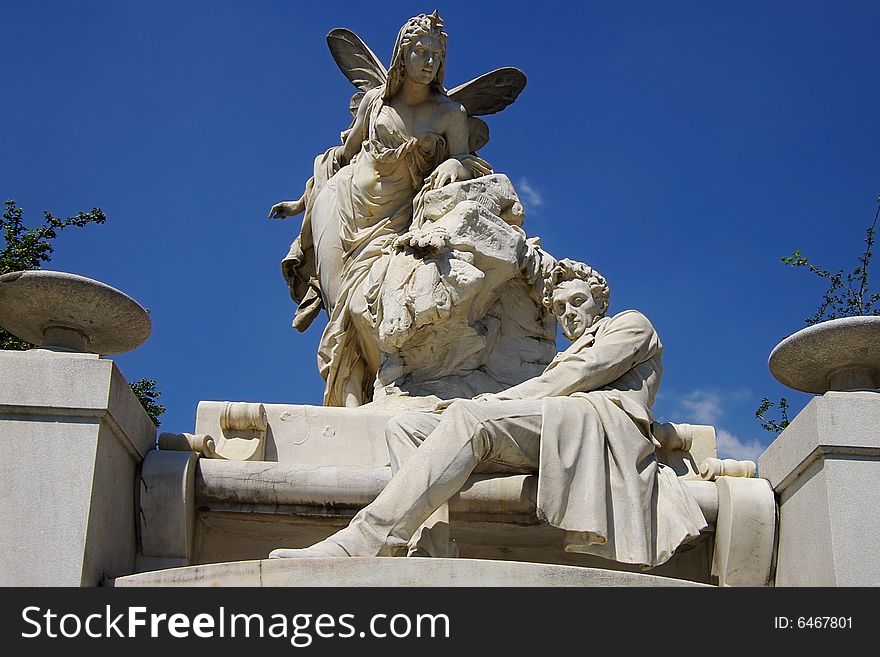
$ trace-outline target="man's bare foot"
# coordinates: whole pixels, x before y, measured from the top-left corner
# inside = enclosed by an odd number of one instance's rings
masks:
[[[350,556],[341,545],[329,540],[323,540],[309,547],[296,549],[281,548],[273,550],[269,555],[269,559],[296,558],[316,558],[339,557],[348,557]]]

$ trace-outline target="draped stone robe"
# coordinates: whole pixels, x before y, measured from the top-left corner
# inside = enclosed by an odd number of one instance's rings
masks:
[[[501,399],[541,399],[543,415],[537,504],[539,517],[566,531],[566,551],[589,553],[617,561],[651,566],[666,562],[679,545],[696,537],[707,524],[694,498],[669,467],[659,463],[654,452],[659,445],[652,435],[652,408],[662,373],[662,345],[651,323],[641,313],[631,310],[599,320],[550,363],[543,374],[498,394]]]

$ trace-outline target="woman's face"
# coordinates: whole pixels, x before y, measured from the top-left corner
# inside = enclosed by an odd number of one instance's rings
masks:
[[[430,35],[423,35],[411,44],[404,58],[406,74],[408,79],[419,84],[430,84],[435,78],[442,62],[442,52],[440,40]]]

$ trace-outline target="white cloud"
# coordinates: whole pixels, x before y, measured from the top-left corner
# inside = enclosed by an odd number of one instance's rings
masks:
[[[740,460],[749,460],[757,462],[758,458],[767,447],[754,439],[747,442],[742,441],[738,437],[723,429],[717,430],[717,445],[718,459],[730,458]]]
[[[723,414],[723,410],[720,395],[714,392],[697,390],[684,396],[679,403],[680,410],[683,416],[681,420],[695,423],[704,424],[715,424]]]
[[[684,395],[678,400],[675,419],[672,421],[711,425],[716,427],[717,447],[718,458],[730,458],[738,460],[749,460],[756,461],[767,446],[755,439],[745,441],[725,429],[718,426],[719,421],[724,415],[724,408],[722,396],[719,392],[711,390],[695,390]],[[736,402],[749,397],[748,391],[740,390],[724,395],[724,401],[731,402]]]
[[[518,181],[516,187],[517,193],[524,199],[526,207],[537,208],[543,204],[543,199],[540,193],[525,177],[521,177]]]

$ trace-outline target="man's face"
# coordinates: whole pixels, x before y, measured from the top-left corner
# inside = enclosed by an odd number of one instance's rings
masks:
[[[553,292],[553,310],[566,338],[573,341],[582,336],[585,330],[589,328],[600,316],[599,308],[586,281],[579,279],[566,281],[558,285]]]

